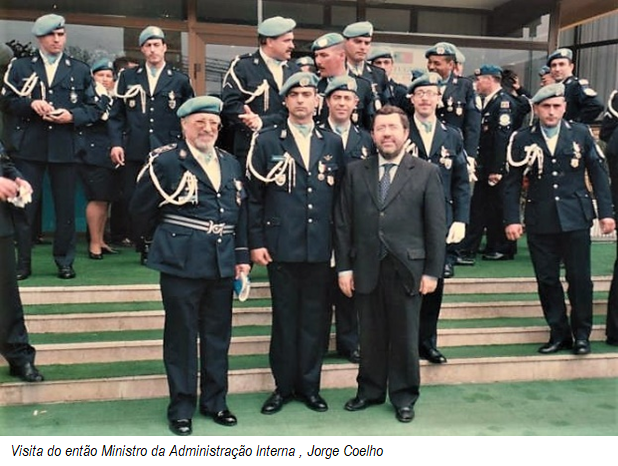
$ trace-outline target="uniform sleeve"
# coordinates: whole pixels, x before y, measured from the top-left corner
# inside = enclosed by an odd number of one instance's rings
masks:
[[[470,85],[467,90],[466,97],[466,104],[465,119],[463,127],[464,147],[468,156],[476,158],[479,144],[481,123],[481,113],[476,105],[476,94],[471,84]]]
[[[343,178],[339,194],[335,202],[334,221],[334,231],[335,235],[334,240],[335,249],[336,267],[338,272],[352,270],[352,259],[351,255],[352,245],[352,226],[353,213],[352,208],[353,204],[352,199],[352,188],[353,182],[350,169],[348,170]]]
[[[245,81],[243,72],[241,70],[241,62],[238,57],[230,63],[230,67],[224,78],[222,94],[223,108],[222,112],[227,121],[233,124],[243,124],[239,118],[238,115],[245,113],[244,108],[246,97],[238,85],[245,87],[247,83]]]
[[[588,124],[593,123],[595,120],[603,110],[603,104],[598,97],[596,91],[587,86],[587,83],[579,81],[578,84],[577,95],[580,111],[577,121]]]
[[[136,186],[135,191],[130,203],[129,210],[134,233],[137,238],[151,238],[153,234],[157,224],[159,209],[159,203],[163,200],[154,185],[148,168],[145,168],[138,180]],[[163,171],[155,158],[149,162],[152,166],[153,170],[162,186],[166,185],[165,175]]]
[[[509,165],[506,173],[501,183],[503,191],[503,212],[505,225],[517,224],[521,224],[520,211],[520,200],[524,166],[520,167],[516,167]],[[520,160],[524,159],[523,146],[521,142],[521,138],[516,137],[517,133],[514,133],[510,139],[509,145],[507,149],[513,160]]]
[[[592,183],[594,195],[597,202],[598,218],[608,218],[613,217],[613,211],[611,195],[609,183],[609,175],[607,171],[604,158],[597,145],[591,133],[587,133],[586,136],[585,161],[589,177]]]
[[[95,88],[95,84],[87,67],[84,71],[83,79],[84,93],[81,105],[71,109],[71,112],[73,116],[73,122],[76,127],[81,127],[93,124],[99,120],[105,111],[105,107],[98,103]]]
[[[250,264],[250,258],[248,246],[248,195],[246,183],[243,183],[243,187],[240,193],[241,201],[239,209],[239,215],[236,226],[235,233],[235,248],[236,264]],[[234,159],[237,169],[236,180],[242,180],[244,179],[239,163]]]
[[[514,119],[516,111],[512,102],[510,99],[505,98],[499,102],[500,107],[497,113],[495,124],[495,129],[492,135],[494,139],[494,153],[487,173],[503,174],[506,169],[506,153],[510,137],[514,128]]]
[[[126,124],[126,108],[124,99],[116,97],[111,108],[107,127],[111,145],[113,147],[118,146],[123,147],[123,135]],[[121,71],[116,88],[116,95],[125,95],[127,88],[124,72]]]
[[[608,101],[607,108],[602,121],[599,136],[601,140],[607,143],[610,139],[616,128],[618,128],[618,91],[614,90],[610,96]]]
[[[459,142],[457,145],[457,152],[454,158],[451,186],[453,201],[453,221],[465,223],[469,223],[470,204],[470,185],[467,166],[467,161],[463,147],[463,143],[458,135]]]
[[[4,82],[1,93],[2,110],[22,118],[38,118],[38,116],[31,107],[32,102],[36,99],[29,96],[21,96],[16,93],[14,89],[21,91],[25,82],[33,73],[31,68],[26,69],[21,60],[16,60],[11,63],[6,73],[5,78],[8,84]],[[38,87],[34,86],[33,95],[38,91]],[[26,75],[29,70],[30,74]]]
[[[264,207],[267,185],[256,177],[253,173],[249,172],[247,184],[249,197],[248,202],[248,241],[249,249],[256,249],[265,247],[264,222]],[[249,154],[247,164],[251,163],[254,170],[261,174],[266,174],[267,168],[267,160],[261,142],[259,134],[256,138],[254,146]]]

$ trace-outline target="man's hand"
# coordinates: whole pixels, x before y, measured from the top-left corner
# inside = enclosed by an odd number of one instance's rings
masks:
[[[265,266],[272,262],[272,259],[267,248],[259,248],[251,250],[251,260],[259,265]]]
[[[519,239],[523,234],[523,226],[520,224],[511,224],[507,226],[506,225],[505,230],[506,236],[508,240],[515,241]]]
[[[51,122],[57,124],[68,124],[73,122],[73,117],[72,113],[65,109],[57,109],[43,116],[43,120]]]
[[[469,181],[470,183],[478,181],[478,179],[475,173],[476,171],[476,159],[473,157],[467,156],[467,166]]]
[[[347,272],[338,275],[338,281],[339,287],[343,294],[349,298],[351,298],[355,289],[354,284],[353,272]]]
[[[19,185],[14,181],[8,178],[4,177],[0,177],[0,201],[5,201],[9,198],[12,198],[17,196],[19,189]]]
[[[253,112],[248,105],[244,105],[244,109],[245,113],[239,115],[240,120],[248,127],[253,131],[259,131],[262,127],[262,121],[259,115]]]
[[[120,146],[114,146],[113,148],[112,146],[110,153],[110,157],[112,161],[116,166],[115,168],[118,168],[120,166],[124,166],[125,164],[125,158],[124,149]]]
[[[31,107],[39,116],[43,117],[54,110],[54,107],[46,101],[44,100],[33,100],[31,103]]]
[[[448,235],[446,241],[447,244],[456,244],[460,242],[464,239],[466,230],[466,224],[462,222],[453,222],[449,230]]]
[[[501,181],[502,177],[502,175],[500,174],[489,174],[488,179],[488,184],[491,186],[495,186]]]
[[[248,264],[236,264],[235,267],[235,279],[239,279],[241,274],[243,274],[248,275],[252,267]]]
[[[599,220],[601,230],[603,234],[610,234],[615,230],[616,226],[615,220],[613,218],[609,217],[610,218],[604,218]]]
[[[422,275],[420,286],[420,290],[419,291],[421,295],[424,295],[432,293],[436,290],[438,281],[436,277],[426,275]]]

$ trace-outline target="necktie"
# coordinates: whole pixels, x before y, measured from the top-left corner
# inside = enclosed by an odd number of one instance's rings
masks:
[[[547,138],[552,138],[556,136],[558,132],[559,128],[559,126],[557,125],[553,127],[549,127],[541,126],[541,128],[543,132]]]
[[[46,54],[46,58],[49,64],[52,65],[56,62],[60,55],[61,54]]]
[[[379,186],[380,200],[381,204],[383,204],[387,196],[389,189],[391,185],[391,181],[390,170],[397,165],[393,163],[386,163],[382,165],[384,172],[379,182]]]
[[[149,67],[149,70],[151,77],[155,78],[157,74],[157,68],[155,67]]]
[[[310,133],[312,128],[310,124],[294,124],[295,128],[299,131],[299,133],[305,137],[309,136]]]
[[[346,132],[346,127],[342,126],[336,125],[334,129],[337,134],[342,135]]]
[[[422,121],[420,122],[424,129],[426,133],[430,133],[432,130],[432,122],[428,121]]]

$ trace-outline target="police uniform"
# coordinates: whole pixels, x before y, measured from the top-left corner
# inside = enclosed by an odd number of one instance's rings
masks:
[[[248,105],[252,112],[260,116],[263,128],[284,122],[287,116],[287,111],[279,94],[280,87],[268,66],[259,48],[254,52],[238,56],[232,61],[223,81],[222,98],[224,103],[223,114],[224,121],[229,130],[233,132],[233,153],[237,157],[244,167],[249,148],[253,131],[240,120],[239,115],[246,113],[243,106]],[[275,17],[264,21],[258,29],[258,34],[265,37],[277,37],[293,30],[296,24],[292,19]],[[297,64],[292,61],[281,62],[283,83],[293,74],[300,70]]]
[[[2,91],[2,101],[12,127],[8,128],[9,143],[16,166],[33,187],[33,202],[25,207],[25,221],[21,215],[15,225],[18,248],[18,271],[23,279],[30,275],[31,263],[32,234],[37,208],[40,204],[45,170],[49,173],[54,201],[56,226],[53,245],[53,255],[61,278],[72,278],[76,275],[72,269],[75,253],[76,238],[75,231],[75,186],[76,180],[75,157],[78,148],[76,130],[97,121],[102,113],[95,104],[91,73],[88,66],[64,53],[60,54],[55,62],[57,67],[52,82],[48,81],[45,61],[40,51],[31,57],[24,57],[13,61],[7,73]],[[31,107],[33,100],[44,100],[57,109],[67,109],[72,115],[73,121],[65,125],[43,120]],[[64,18],[56,15],[45,15],[37,20],[33,28],[34,36],[42,37],[64,27]]]
[[[194,96],[189,77],[168,64],[161,70],[154,91],[150,91],[147,64],[123,70],[118,78],[115,90],[116,97],[110,113],[108,128],[112,147],[123,147],[125,154],[125,165],[121,167],[122,203],[127,208],[135,188],[135,180],[149,153],[158,147],[173,143],[177,143],[183,139],[179,118],[175,115],[181,105]],[[163,32],[158,28],[151,26],[143,30],[139,40],[140,46],[150,38],[162,38]],[[140,239],[133,233],[129,233],[133,240]]]
[[[569,76],[561,82],[565,87],[565,98],[567,102],[567,108],[564,117],[565,120],[589,124],[594,122],[597,117],[602,112],[604,107],[595,90],[589,87],[589,83],[587,79],[579,78],[575,76]],[[565,58],[572,62],[573,54],[571,50],[563,48],[558,49],[548,56],[547,66],[551,67],[551,62],[555,59]]]
[[[407,96],[407,87],[386,76],[387,81],[384,89],[382,103],[385,105],[390,105],[399,107],[411,115],[412,110],[410,102]],[[372,48],[368,56],[368,61],[373,68],[380,68],[373,65],[373,61],[380,58],[388,58],[394,61],[394,54],[391,48],[385,47],[372,47]]]
[[[474,255],[479,249],[484,231],[486,230],[487,240],[484,257],[489,259],[496,258],[504,259],[513,258],[516,251],[514,242],[507,240],[502,222],[502,187],[500,183],[493,186],[489,184],[489,174],[504,174],[506,166],[506,152],[510,137],[514,130],[514,119],[518,112],[516,100],[500,88],[496,93],[487,97],[482,109],[481,133],[478,152],[476,173],[478,180],[475,184],[471,202],[470,225],[465,238],[457,247],[464,255]],[[499,67],[484,65],[476,74],[492,74],[491,70]]]
[[[276,394],[287,400],[295,394],[307,400],[319,395],[321,369],[327,321],[327,299],[330,283],[329,264],[333,248],[332,212],[338,184],[344,168],[342,140],[331,132],[313,128],[310,134],[310,149],[308,169],[305,165],[288,120],[285,125],[263,129],[256,137],[247,161],[249,177],[249,249],[267,248],[273,261],[267,266],[272,297],[273,319],[269,359],[276,386]],[[286,84],[294,80],[294,75]]]
[[[612,198],[614,206],[618,206],[618,100],[618,91],[614,90],[610,96],[608,101],[607,110],[603,118],[600,133],[600,137],[607,145],[605,150],[610,174]],[[617,258],[614,263],[613,273],[608,300],[606,322],[606,342],[614,346],[618,345],[618,251]]]
[[[218,190],[185,141],[158,148],[150,154],[148,162],[140,174],[131,206],[132,219],[137,233],[153,238],[147,265],[160,272],[161,289],[165,311],[164,346],[164,358],[170,393],[170,401],[167,414],[170,421],[192,418],[197,401],[197,337],[200,336],[200,394],[199,404],[201,413],[216,413],[226,410],[228,351],[231,335],[232,311],[232,292],[236,264],[249,264],[247,244],[245,190],[242,180],[243,173],[236,159],[230,154],[215,148],[215,153],[220,173],[220,186]],[[189,100],[178,114],[182,117],[197,112],[213,113],[210,100],[217,100],[217,115],[222,103],[216,98],[204,96]]]
[[[602,154],[598,150],[593,137],[585,125],[567,122],[563,119],[560,123],[554,152],[550,150],[539,123],[514,134],[508,149],[508,172],[504,180],[504,220],[506,225],[520,224],[520,197],[523,176],[527,177],[529,183],[526,195],[524,217],[529,248],[538,284],[539,295],[544,314],[550,328],[550,345],[553,352],[559,349],[572,347],[572,339],[588,342],[592,323],[592,286],[590,264],[590,230],[595,214],[591,193],[586,186],[586,171],[592,184],[600,218],[610,218],[613,214],[608,179]],[[543,87],[533,98],[533,103],[540,103],[544,99],[564,94],[564,87],[559,83]],[[560,282],[560,261],[564,262],[569,290],[568,294],[572,310],[570,321],[567,317],[563,288]],[[583,351],[577,354],[585,354],[585,344]]]

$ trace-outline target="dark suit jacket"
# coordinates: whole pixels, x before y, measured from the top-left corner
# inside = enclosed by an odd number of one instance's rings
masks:
[[[586,170],[592,184],[600,218],[609,218],[613,216],[612,205],[607,171],[603,159],[587,126],[562,120],[555,154],[552,156],[547,146],[538,123],[534,126],[517,133],[513,136],[509,149],[515,162],[525,159],[526,149],[535,145],[543,149],[543,169],[540,175],[536,161],[527,175],[529,182],[525,205],[525,222],[527,231],[539,234],[549,234],[572,231],[590,228],[595,215],[591,192],[587,189],[585,176]],[[510,165],[507,175],[502,181],[504,188],[504,219],[506,225],[520,223],[519,203],[523,176],[526,165],[517,168]]]
[[[5,84],[2,90],[2,105],[8,117],[7,141],[12,157],[41,162],[62,163],[73,163],[77,148],[76,129],[94,123],[100,118],[102,111],[95,104],[95,97],[90,70],[86,64],[63,53],[59,60],[53,82],[48,84],[44,63],[38,52],[35,56],[21,58],[14,61],[6,79],[17,89],[21,91],[26,80],[35,73],[38,80],[30,95],[21,97]],[[44,99],[58,109],[65,108],[73,114],[73,123],[65,124],[56,124],[45,121],[31,108],[32,100]]]
[[[435,165],[439,168],[443,187],[446,210],[446,222],[448,227],[454,222],[468,223],[470,212],[470,186],[467,168],[467,160],[465,156],[461,134],[457,129],[441,124],[436,125],[430,153],[426,152],[424,143],[413,118],[410,118],[410,140],[417,149],[418,157]]]
[[[380,204],[378,190],[379,160],[377,156],[349,164],[346,171],[335,213],[335,250],[338,271],[353,270],[356,292],[368,294],[377,286],[380,267],[380,240],[382,239],[388,251],[410,272],[407,285],[409,289],[418,292],[422,274],[440,277],[444,268],[446,226],[444,197],[438,169],[430,163],[406,154],[398,168],[384,204]]]
[[[253,132],[239,119],[239,115],[245,113],[243,105],[248,105],[252,111],[261,117],[264,128],[277,124],[282,125],[287,117],[287,110],[283,104],[283,99],[279,94],[279,88],[270,70],[258,50],[254,52],[236,57],[232,62],[223,82],[222,97],[224,104],[222,116],[234,132],[233,153],[237,156],[246,155]],[[293,62],[287,62],[283,67],[283,83],[293,74],[300,71],[297,65]],[[245,92],[253,93],[265,81],[268,85],[268,89],[265,93],[254,98]]]
[[[296,178],[290,193],[289,186],[289,171],[285,175],[285,181],[279,186],[275,181],[267,184],[250,174],[249,185],[249,239],[250,249],[266,247],[275,262],[329,262],[332,252],[333,222],[333,210],[339,183],[344,169],[342,140],[332,132],[315,129],[311,139],[310,168],[306,169],[293,135],[286,125],[282,128],[274,127],[264,130],[257,136],[253,153],[249,155],[254,168],[263,176],[269,173],[283,158],[287,152],[294,159]]]
[[[194,95],[188,76],[174,69],[168,63],[161,72],[154,93],[150,94],[147,72],[145,65],[123,71],[118,78],[117,92],[120,96],[126,94],[130,86],[140,85],[146,92],[145,112],[139,95],[128,98],[115,98],[108,122],[108,130],[112,147],[117,146],[124,147],[126,159],[135,162],[145,162],[149,152],[163,145],[180,142],[182,138],[180,120],[176,114],[179,107]]]
[[[151,163],[160,185],[168,195],[176,190],[183,175],[188,172],[196,176],[198,183],[197,203],[191,202],[179,206],[170,204],[159,206],[163,198],[154,186],[149,171],[145,171],[139,179],[130,207],[135,232],[141,236],[153,238],[148,259],[148,266],[159,271],[180,277],[213,279],[234,277],[236,264],[249,263],[246,227],[246,194],[241,182],[242,172],[236,159],[230,154],[217,149],[221,173],[221,183],[218,193],[203,169],[192,155],[187,145],[182,142],[159,149],[152,154]],[[235,234],[213,234],[184,226],[161,222],[162,216],[168,214],[177,215],[194,219],[235,226]]]

